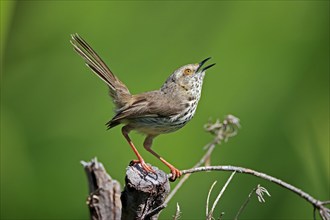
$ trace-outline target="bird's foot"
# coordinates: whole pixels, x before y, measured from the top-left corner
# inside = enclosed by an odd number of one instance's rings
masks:
[[[148,165],[143,161],[145,160],[132,160],[130,163],[130,165],[134,165],[138,163],[139,163],[143,169],[147,172],[155,173],[155,172],[152,168],[152,167]]]
[[[172,176],[171,176],[169,180],[172,182],[173,182],[178,178],[182,176],[182,172],[173,166],[169,167],[171,171]]]

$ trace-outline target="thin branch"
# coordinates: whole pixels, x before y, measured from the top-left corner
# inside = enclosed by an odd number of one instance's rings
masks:
[[[183,169],[182,174],[189,174],[197,172],[208,171],[235,171],[241,173],[248,174],[267,180],[275,183],[282,187],[287,189],[293,192],[303,198],[310,203],[319,210],[319,213],[323,220],[324,219],[330,219],[330,210],[324,206],[324,202],[320,201],[316,199],[307,193],[296,187],[279,179],[257,171],[246,168],[233,166],[227,165],[229,166],[212,166],[193,168],[188,170],[184,170]]]
[[[214,183],[212,184],[208,193],[206,205],[206,216],[208,216],[209,210],[208,212],[209,202],[210,196],[212,191],[214,187],[217,182],[218,181],[214,181]]]
[[[247,198],[240,208],[236,215],[234,219],[237,220],[238,220],[239,215],[241,214],[249,202],[253,193],[256,191],[257,187],[253,188],[251,192],[249,194]]]
[[[175,215],[173,216],[173,220],[177,220],[181,217],[180,216],[181,213],[179,204],[177,202],[177,207]]]
[[[167,204],[163,203],[163,204],[150,211],[151,212],[147,213],[146,217],[152,216],[156,214],[156,213],[160,213],[161,210],[165,208],[166,208]]]
[[[231,181],[236,172],[233,172],[226,182],[225,184],[218,195],[214,203],[213,204],[212,208],[208,214],[207,217],[207,219],[212,219],[212,217],[214,210],[220,199],[222,195]]]

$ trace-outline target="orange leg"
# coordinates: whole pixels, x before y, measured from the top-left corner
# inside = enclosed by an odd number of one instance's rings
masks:
[[[151,167],[147,165],[142,157],[139,153],[137,149],[136,148],[128,135],[128,134],[130,131],[131,130],[129,126],[124,126],[122,129],[122,133],[129,144],[136,155],[138,159],[139,160],[133,160],[132,163],[140,163],[143,169],[148,172],[154,172],[154,171]]]
[[[158,154],[154,151],[151,149],[153,138],[156,136],[152,136],[151,135],[147,136],[144,142],[144,146],[147,151],[148,151],[160,160],[171,170],[171,174],[172,174],[171,180],[174,181],[179,177],[182,175],[181,171],[176,168],[171,164],[168,162]]]

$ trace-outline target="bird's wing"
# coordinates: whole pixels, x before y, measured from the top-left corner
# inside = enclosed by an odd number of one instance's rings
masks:
[[[128,106],[123,109],[120,109],[117,113],[107,124],[109,129],[119,124],[121,120],[126,120],[139,118],[162,117],[170,117],[180,113],[185,107],[185,105],[180,99],[166,95],[159,91],[154,91],[146,93],[133,96],[133,102]]]

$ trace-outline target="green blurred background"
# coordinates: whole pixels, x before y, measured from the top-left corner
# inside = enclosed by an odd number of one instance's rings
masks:
[[[88,211],[85,201],[88,193],[86,179],[80,160],[89,160],[95,156],[101,161],[112,176],[123,184],[126,167],[134,155],[121,134],[119,126],[107,132],[104,125],[113,115],[113,108],[104,83],[91,73],[80,58],[73,51],[69,41],[71,33],[78,33],[88,41],[133,93],[137,93],[159,88],[172,71],[184,64],[198,62],[211,55],[217,65],[209,70],[205,79],[202,97],[195,118],[183,129],[175,133],[160,136],[154,143],[154,149],[180,169],[190,168],[204,153],[202,147],[213,138],[202,130],[203,124],[210,119],[222,118],[227,114],[233,114],[241,119],[242,128],[237,136],[216,149],[212,158],[212,164],[244,166],[264,172],[284,180],[306,191],[316,198],[326,200],[330,198],[329,161],[329,1],[223,1],[141,2],[122,1],[1,1],[1,219],[88,219]],[[273,184],[254,177],[236,174],[216,209],[215,217],[225,211],[224,219],[232,219],[250,191],[259,183],[268,189],[272,196],[261,205],[254,196],[241,219],[312,219],[312,206],[292,193]],[[179,192],[161,215],[161,219],[168,219],[174,214],[176,203],[180,203],[183,219],[204,219],[207,190],[214,181],[218,181],[211,202],[231,173],[195,173]],[[132,138],[147,161],[167,171],[166,167],[142,148],[143,137],[132,133]]]

